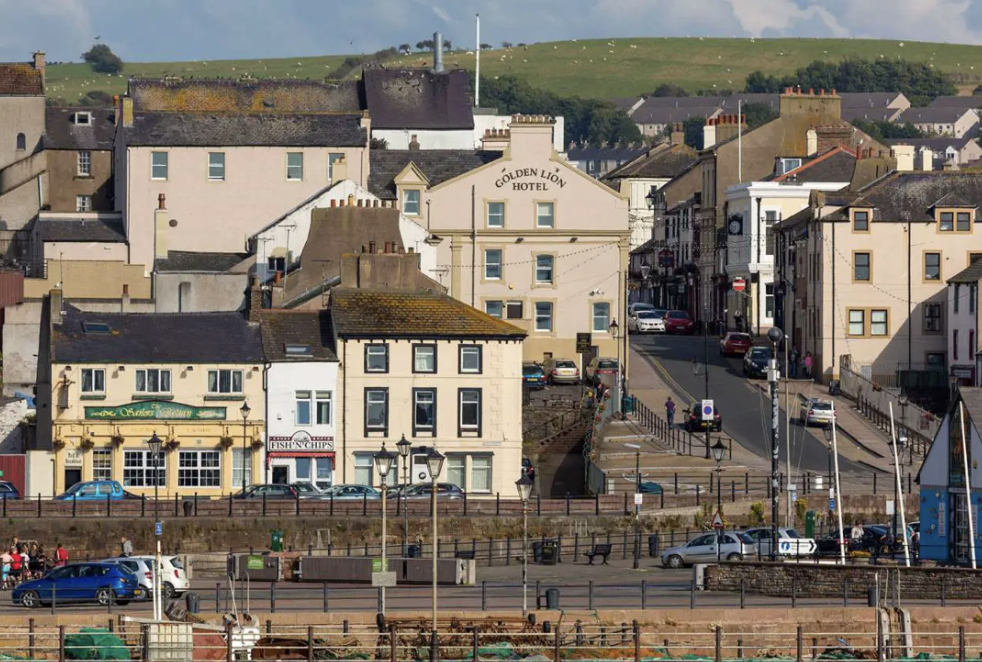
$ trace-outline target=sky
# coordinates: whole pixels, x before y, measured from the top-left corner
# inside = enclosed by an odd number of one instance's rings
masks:
[[[458,46],[474,44],[474,14],[481,13],[482,42],[494,44],[575,39],[659,36],[754,37],[852,37],[982,44],[982,0],[354,0],[89,0],[0,0],[0,61],[28,61],[31,51],[45,50],[49,61],[74,61],[99,38],[126,61],[166,61],[265,58],[369,52],[404,43],[414,44],[440,30]]]

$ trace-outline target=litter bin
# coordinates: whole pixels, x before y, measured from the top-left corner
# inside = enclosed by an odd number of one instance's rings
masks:
[[[560,595],[558,588],[549,588],[545,590],[546,604],[546,609],[551,610],[558,610],[560,609],[559,605]]]
[[[558,558],[557,542],[554,540],[549,540],[542,543],[541,552],[541,557],[540,562],[544,565],[556,565]]]
[[[531,543],[532,550],[533,562],[534,563],[538,564],[542,562],[542,555],[543,543],[539,541]]]
[[[829,383],[829,395],[834,396],[841,396],[841,384],[840,380],[831,380]]]
[[[185,600],[187,613],[192,614],[198,614],[200,609],[200,596],[194,592],[189,592],[185,594]]]
[[[816,512],[813,510],[808,510],[805,515],[805,538],[814,538],[816,530]]]
[[[867,588],[867,597],[868,607],[874,608],[878,606],[878,586],[873,586]]]
[[[407,558],[421,558],[421,546],[416,544],[411,544],[407,546]]]
[[[183,503],[183,511],[185,517],[191,517],[193,509],[193,505],[191,501],[185,500]]]
[[[653,558],[658,556],[659,552],[659,533],[655,533],[648,536],[648,549],[649,557]]]
[[[635,400],[634,396],[626,395],[622,397],[622,414],[633,414],[635,410]]]
[[[270,549],[274,552],[282,552],[284,548],[283,541],[283,537],[284,535],[282,531],[272,531],[271,538],[271,544]]]

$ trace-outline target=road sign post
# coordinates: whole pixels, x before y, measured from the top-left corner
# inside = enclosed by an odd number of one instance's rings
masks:
[[[702,419],[704,421],[712,421],[714,418],[714,401],[711,399],[702,399],[701,409]]]
[[[717,563],[720,563],[721,557],[722,531],[724,524],[720,510],[718,508],[714,514],[712,519],[711,526],[716,532],[716,539]]]
[[[744,291],[746,288],[746,282],[744,278],[739,277],[733,279],[732,284],[732,288],[734,291],[739,293]]]

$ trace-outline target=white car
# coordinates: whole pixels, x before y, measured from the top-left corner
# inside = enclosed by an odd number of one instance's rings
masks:
[[[649,310],[641,310],[629,315],[628,322],[629,331],[640,333],[665,333],[665,324],[663,315],[659,314],[659,311]]]
[[[815,425],[825,427],[831,425],[834,421],[834,416],[831,402],[815,399],[806,399],[801,404],[799,415],[800,422],[807,426]]]
[[[803,537],[793,528],[778,527],[778,555],[785,557],[806,557],[814,555],[817,550],[817,545],[814,539]],[[755,527],[744,532],[756,542],[758,552],[761,558],[769,557],[771,553],[772,531],[771,527]]]
[[[190,589],[190,582],[179,556],[164,555],[161,557],[162,563],[161,578],[162,592],[165,598],[175,598]],[[145,561],[152,569],[154,565],[154,555],[142,555],[126,557],[120,560],[129,560],[133,559]]]
[[[640,311],[644,310],[648,310],[650,311],[655,309],[654,305],[646,303],[634,303],[629,305],[628,312],[629,317]]]

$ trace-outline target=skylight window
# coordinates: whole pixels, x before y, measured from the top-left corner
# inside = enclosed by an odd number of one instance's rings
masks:
[[[88,334],[107,334],[111,333],[111,328],[107,323],[101,322],[83,322],[83,331]]]
[[[286,355],[303,356],[308,356],[312,354],[311,345],[293,344],[288,344],[284,346]]]

